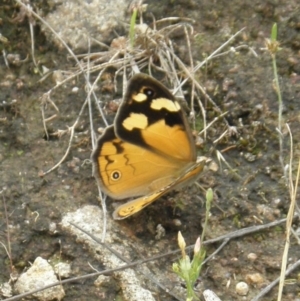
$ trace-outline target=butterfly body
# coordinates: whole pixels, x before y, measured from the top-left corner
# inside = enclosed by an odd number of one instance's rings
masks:
[[[139,211],[172,189],[183,186],[197,178],[202,170],[206,161],[205,157],[196,158],[196,149],[190,129],[184,114],[179,104],[165,87],[150,76],[143,74],[137,74],[130,80],[124,99],[119,109],[113,125],[107,128],[97,142],[97,146],[92,155],[92,159],[94,166],[94,173],[103,192],[115,199],[122,199],[132,197],[140,197],[118,207],[113,214],[114,219],[123,219]]]

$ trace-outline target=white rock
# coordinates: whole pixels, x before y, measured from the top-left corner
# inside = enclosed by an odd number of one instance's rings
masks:
[[[88,246],[89,250],[94,253],[94,257],[105,265],[107,269],[119,267],[125,263],[108,250],[100,245],[84,233],[73,226],[72,224],[75,224],[88,232],[101,239],[102,229],[103,224],[101,218],[102,214],[101,209],[97,206],[85,206],[74,212],[70,212],[63,217],[61,224],[63,230],[67,231],[73,235],[77,235],[77,242],[81,242]],[[136,267],[133,269],[128,269],[114,273],[114,278],[118,283],[122,290],[124,300],[129,301],[139,301],[144,300],[151,301],[155,301],[155,300],[150,291],[142,287],[142,283],[139,280],[135,271]],[[107,223],[107,230],[105,241],[125,257],[126,257],[126,248],[128,248],[125,241],[118,245],[115,241],[117,237],[111,229],[116,228],[116,226],[112,220],[108,218]],[[98,286],[105,280],[103,276],[94,284]],[[144,267],[138,267],[141,269]]]
[[[52,283],[58,282],[58,280],[51,265],[44,259],[40,257],[37,257],[32,266],[24,273],[19,277],[15,285],[15,289],[20,293],[24,293],[35,290],[41,289],[47,285],[54,284]],[[61,286],[55,286],[50,288],[33,294],[37,299],[44,301],[57,299],[55,300],[61,300],[65,296],[65,292]]]
[[[58,262],[54,267],[55,273],[61,278],[69,278],[71,275],[71,265],[68,263],[62,262]]]
[[[90,38],[91,46],[96,45],[98,40],[103,43],[107,43],[111,41],[115,35],[114,31],[120,33],[125,23],[129,24],[129,16],[125,21],[125,16],[130,0],[114,0],[113,2],[105,0],[92,0],[88,1],[80,0],[64,0],[54,11],[44,16],[45,20],[64,41],[71,46],[73,50],[81,49],[86,51],[88,47],[88,38]],[[60,42],[46,26],[42,23],[42,29],[50,39],[60,47],[63,45]]]
[[[12,288],[10,284],[11,283],[6,282],[2,284],[0,284],[0,294],[4,297],[11,297],[12,295]]]
[[[204,291],[203,294],[203,295],[205,299],[205,301],[221,301],[221,299],[212,291],[208,289]]]
[[[252,261],[255,261],[257,258],[258,257],[257,254],[253,253],[249,253],[247,256],[248,259]]]
[[[102,287],[100,286],[107,284],[105,283],[109,283],[110,279],[110,277],[108,276],[101,275],[94,281],[94,285],[97,287]]]

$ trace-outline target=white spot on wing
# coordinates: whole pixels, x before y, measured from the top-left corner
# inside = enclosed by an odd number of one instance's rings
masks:
[[[135,128],[141,129],[145,129],[148,125],[148,117],[143,114],[131,113],[130,116],[125,119],[124,120],[122,124],[125,129],[129,131],[133,130]]]
[[[132,99],[137,102],[143,102],[147,100],[147,95],[146,95],[143,93],[139,93],[137,94],[132,96]]]

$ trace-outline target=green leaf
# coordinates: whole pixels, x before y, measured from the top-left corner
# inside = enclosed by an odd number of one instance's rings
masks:
[[[135,31],[135,27],[137,15],[138,10],[136,9],[134,9],[131,17],[130,24],[130,29],[129,33],[130,37],[130,42],[132,49],[134,46]]]
[[[271,34],[271,41],[277,41],[277,23],[274,23],[272,27]]]

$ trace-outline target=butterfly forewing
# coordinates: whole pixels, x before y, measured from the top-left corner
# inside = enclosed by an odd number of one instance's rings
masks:
[[[188,161],[196,161],[196,151],[191,132],[184,114],[179,104],[171,93],[160,83],[151,77],[144,74],[137,74],[129,81],[127,92],[117,114],[115,121],[115,125],[116,135],[123,140],[139,146],[143,148],[147,148],[155,152],[171,156],[179,160]]]

